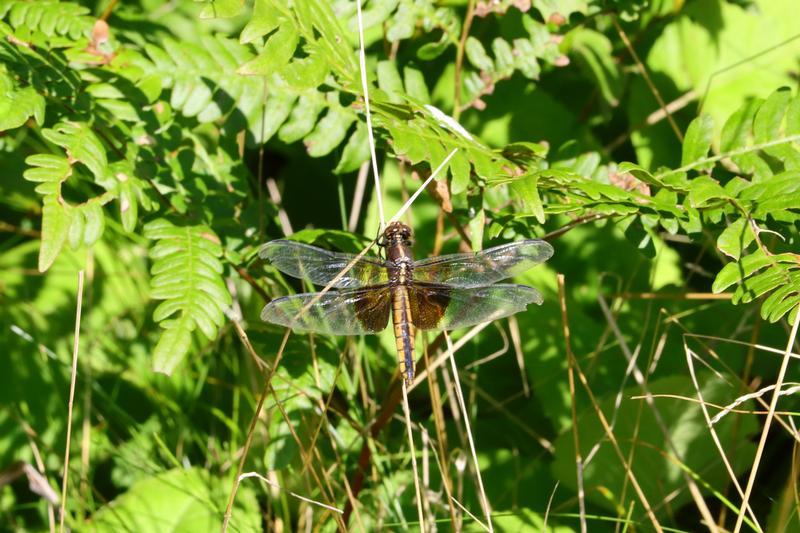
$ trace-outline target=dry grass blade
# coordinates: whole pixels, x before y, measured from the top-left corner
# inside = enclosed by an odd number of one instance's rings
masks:
[[[294,233],[294,232],[287,214],[282,204],[282,198],[276,182],[275,182],[274,178],[268,177],[266,180],[266,185],[271,201],[278,209],[278,217],[282,232],[286,237]]]
[[[580,446],[578,428],[579,428],[576,411],[576,399],[574,377],[575,357],[571,345],[566,299],[565,280],[563,274],[558,274],[557,279],[562,320],[563,331],[565,340],[565,346],[569,364],[568,369],[568,377],[571,402],[571,410],[573,442],[575,454],[577,483],[580,521],[582,533],[587,533],[585,501],[585,492],[583,480],[584,470],[584,466],[580,450]]]
[[[389,223],[398,221],[412,205],[416,199],[439,174],[446,167],[450,160],[457,152],[459,148],[456,148],[451,151],[435,169],[431,174],[403,205],[389,221]]]
[[[65,511],[67,495],[71,433],[73,411],[74,397],[77,374],[77,366],[79,349],[80,329],[84,280],[84,271],[80,270],[78,274],[78,285],[74,336],[68,407],[67,430],[66,442],[64,458],[64,466],[62,484],[62,490],[59,523],[59,531],[64,532]]]
[[[458,402],[463,418],[478,485],[480,498],[487,522],[486,526],[488,531],[493,532],[493,527],[491,516],[491,509],[485,491],[475,448],[469,417],[464,400],[457,366],[455,361],[453,345],[449,335],[445,330],[444,335],[448,348],[449,357],[455,390]]]
[[[549,498],[545,513],[543,518],[542,533],[546,533],[547,529],[547,524],[554,497],[559,484],[558,480],[553,489]],[[582,520],[583,522],[583,515]]]
[[[527,398],[530,397],[530,387],[527,374],[522,349],[518,320],[512,315],[508,320],[510,334],[515,353],[517,364],[520,371],[520,375],[522,383],[524,396]]]
[[[626,475],[633,487],[649,518],[654,529],[660,533],[664,531],[653,511],[652,507],[637,480],[633,472],[630,468],[609,423],[601,409],[599,404],[591,388],[585,375],[581,370],[579,362],[575,359],[575,370],[585,390],[608,439],[620,462],[624,466]]]
[[[298,499],[306,502],[329,510],[340,514],[344,512],[337,508],[315,500],[303,496],[284,488],[260,474],[256,472],[248,472],[240,475],[237,479],[237,486],[243,479],[255,477],[272,487],[285,492]]]
[[[252,441],[255,432],[255,428],[270,388],[271,381],[275,373],[282,356],[292,330],[287,329],[280,346],[275,360],[268,375],[265,379],[259,398],[258,403],[250,423],[243,451],[238,464],[236,476],[230,492],[225,512],[221,529],[222,533],[226,533],[232,514],[232,510],[239,484],[239,477],[242,473]],[[238,322],[234,321],[240,336],[243,340],[247,338]],[[252,349],[248,341],[245,345]]]
[[[414,442],[408,400],[407,387],[404,379],[402,383],[403,401],[403,408],[406,426],[413,473],[414,484],[416,493],[417,507],[420,531],[425,532],[425,524],[423,507],[418,468],[417,464],[415,447]]]
[[[718,451],[730,478],[740,496],[743,497],[743,492],[734,470],[729,461],[721,442],[710,418],[705,400],[704,400],[699,382],[697,378],[693,362],[693,353],[684,342],[684,347],[690,374],[699,402],[704,417],[713,441]],[[753,510],[748,507],[748,511],[754,523],[758,525],[759,529],[761,528]]]
[[[734,533],[738,533],[741,529],[743,523],[744,513],[748,506],[749,499],[753,488],[756,476],[773,418],[774,418],[778,400],[780,396],[780,392],[786,373],[790,359],[789,354],[795,341],[800,323],[800,312],[796,312],[795,318],[776,382],[769,408],[760,439],[753,464],[743,498],[743,502],[738,514],[736,524],[734,529]]]
[[[359,67],[365,106],[365,112],[371,161],[375,183],[375,193],[379,216],[381,224],[381,231],[385,225],[385,220],[382,196],[382,190],[380,182],[371,116],[365,54],[363,18],[361,6],[361,2],[356,2],[357,8],[357,18],[359,38]]]
[[[350,215],[348,221],[348,231],[353,232],[356,230],[360,216],[369,168],[369,163],[365,162],[359,168],[355,190]]]
[[[643,77],[653,95],[656,99],[661,109],[665,115],[673,131],[680,142],[683,143],[683,134],[675,121],[659,91],[651,79],[646,67],[640,60],[627,35],[617,20],[616,16],[611,16],[610,19],[624,44],[631,55],[639,71]]]
[[[598,293],[598,302],[617,340],[637,383],[645,394],[647,404],[660,430],[669,449],[680,461],[684,462],[682,455],[673,441],[671,433],[660,412],[651,398],[649,387],[646,380],[636,364],[636,357],[632,354],[620,329],[601,293]],[[712,531],[717,531],[716,524],[695,480],[685,471],[681,470],[682,475],[696,506],[704,521]]]

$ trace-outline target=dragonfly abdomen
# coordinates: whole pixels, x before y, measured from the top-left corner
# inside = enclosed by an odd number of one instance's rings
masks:
[[[401,374],[408,383],[412,382],[414,375],[414,366],[413,362],[415,331],[411,317],[411,311],[409,301],[408,288],[404,285],[397,285],[392,288],[391,294],[392,296],[392,314],[395,340]]]

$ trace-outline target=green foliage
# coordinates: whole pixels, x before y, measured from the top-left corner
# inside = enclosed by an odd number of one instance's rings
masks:
[[[191,347],[191,332],[197,328],[209,339],[216,339],[218,328],[224,324],[224,311],[231,303],[231,297],[222,280],[223,266],[219,259],[222,253],[218,238],[210,228],[203,226],[179,227],[161,218],[146,224],[143,235],[158,242],[150,249],[150,256],[153,261],[151,272],[152,299],[165,300],[156,307],[152,317],[166,330],[153,350],[153,366],[156,371],[170,374]]]
[[[221,528],[224,510],[216,507],[223,498],[226,487],[198,469],[174,469],[136,483],[124,494],[92,517],[90,531],[109,532],[132,528],[143,531],[209,531]],[[241,493],[236,510],[236,519],[231,526],[244,531],[258,529],[260,521],[255,494],[245,487]]]
[[[685,480],[696,479],[711,508],[739,506],[701,412],[675,395],[728,405],[754,382],[773,383],[777,362],[721,344],[695,346],[692,334],[780,347],[800,305],[800,97],[794,88],[798,50],[793,0],[736,2],[367,0],[362,2],[366,76],[382,189],[373,186],[354,0],[212,0],[199,2],[0,0],[0,336],[0,467],[42,460],[49,484],[60,487],[78,270],[86,272],[74,421],[83,420],[80,451],[70,458],[67,521],[73,530],[218,530],[239,460],[283,489],[243,479],[230,524],[233,530],[343,528],[331,512],[289,495],[298,494],[338,508],[359,501],[346,527],[371,530],[413,528],[416,506],[405,432],[393,422],[398,396],[393,332],[362,338],[291,335],[256,318],[268,299],[308,289],[282,277],[256,257],[262,243],[282,236],[334,250],[358,252],[377,235],[379,193],[388,218],[447,156],[453,155],[437,182],[411,208],[416,254],[447,253],[546,234],[557,252],[549,263],[519,278],[544,292],[544,306],[517,315],[509,338],[505,323],[485,329],[458,352],[488,497],[498,530],[539,529],[578,530],[574,431],[584,457],[599,443],[583,477],[591,531],[651,527],[586,393],[569,391],[562,316],[554,272],[565,274],[570,343],[601,411],[616,419],[613,432],[650,502],[670,501],[655,510],[662,526],[689,531],[701,520]],[[426,510],[439,521],[462,516],[450,505],[438,465],[447,473],[457,500],[479,516],[480,505],[461,451],[467,445],[459,419],[444,408],[452,380],[438,378],[436,395],[426,382],[410,393],[415,438],[426,431]],[[0,528],[47,529],[48,506],[17,483],[0,487]],[[733,412],[716,427],[738,477],[749,469],[758,417]],[[755,501],[761,527],[786,531],[782,502]],[[696,391],[685,366],[690,348],[714,350]],[[645,384],[631,382],[622,346],[636,353]],[[255,413],[265,377],[282,349],[262,412]],[[775,495],[791,483],[767,479],[759,494]],[[762,467],[785,472],[784,453],[773,453]],[[712,292],[730,297],[698,304],[682,297]],[[633,396],[662,393],[652,405]],[[429,357],[443,344],[428,336]],[[612,307],[608,317],[596,303],[602,298]],[[367,477],[356,479],[365,453]],[[236,334],[240,324],[254,352]],[[244,442],[253,416],[255,437]],[[656,102],[670,102],[669,118]]]

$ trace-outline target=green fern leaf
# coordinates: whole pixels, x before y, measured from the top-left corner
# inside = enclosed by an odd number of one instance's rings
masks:
[[[33,117],[40,126],[44,121],[45,109],[45,99],[31,87],[18,88],[10,76],[0,69],[0,132],[21,126],[31,117]]]
[[[42,135],[48,140],[65,149],[70,160],[81,162],[89,168],[97,180],[102,180],[106,177],[108,164],[105,149],[97,136],[91,129],[88,124],[72,122],[62,122],[49,129],[42,130]]]
[[[45,0],[38,0],[34,2],[21,0],[4,3],[3,9],[9,10],[8,20],[13,28],[28,31],[38,31],[48,37],[65,36],[73,40],[90,35],[95,22],[88,8],[74,3]],[[5,15],[0,8],[0,17]]]
[[[155,348],[153,356],[153,366],[156,371],[170,374],[191,348],[191,332],[198,328],[208,339],[214,339],[224,322],[224,309],[231,304],[231,298],[222,280],[223,265],[218,258],[223,254],[217,237],[212,230],[204,226],[191,226],[179,227],[164,219],[158,219],[144,226],[145,237],[157,241],[150,251],[152,261],[151,298],[165,300],[154,309],[153,317],[165,330]]]

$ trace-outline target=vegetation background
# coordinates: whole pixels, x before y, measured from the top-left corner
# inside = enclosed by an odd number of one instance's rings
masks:
[[[55,530],[65,502],[64,525],[78,531],[218,531],[228,513],[228,530],[415,530],[420,519],[390,331],[367,339],[290,335],[257,319],[267,299],[302,288],[257,258],[260,244],[282,236],[354,253],[375,237],[379,222],[359,61],[358,12],[353,0],[89,1],[0,1],[0,530]],[[442,174],[414,203],[406,218],[415,228],[417,256],[480,248],[520,238],[546,237],[557,251],[551,261],[517,279],[543,291],[545,304],[476,332],[456,332],[457,362],[493,529],[504,531],[599,531],[800,530],[794,355],[800,278],[797,250],[800,206],[800,30],[796,0],[366,0],[362,15],[372,125],[387,219],[455,149]],[[449,365],[442,365],[408,394],[426,529],[475,531],[488,524]],[[430,334],[417,348],[434,358],[447,344]],[[74,353],[76,313],[80,308],[79,349]]]

